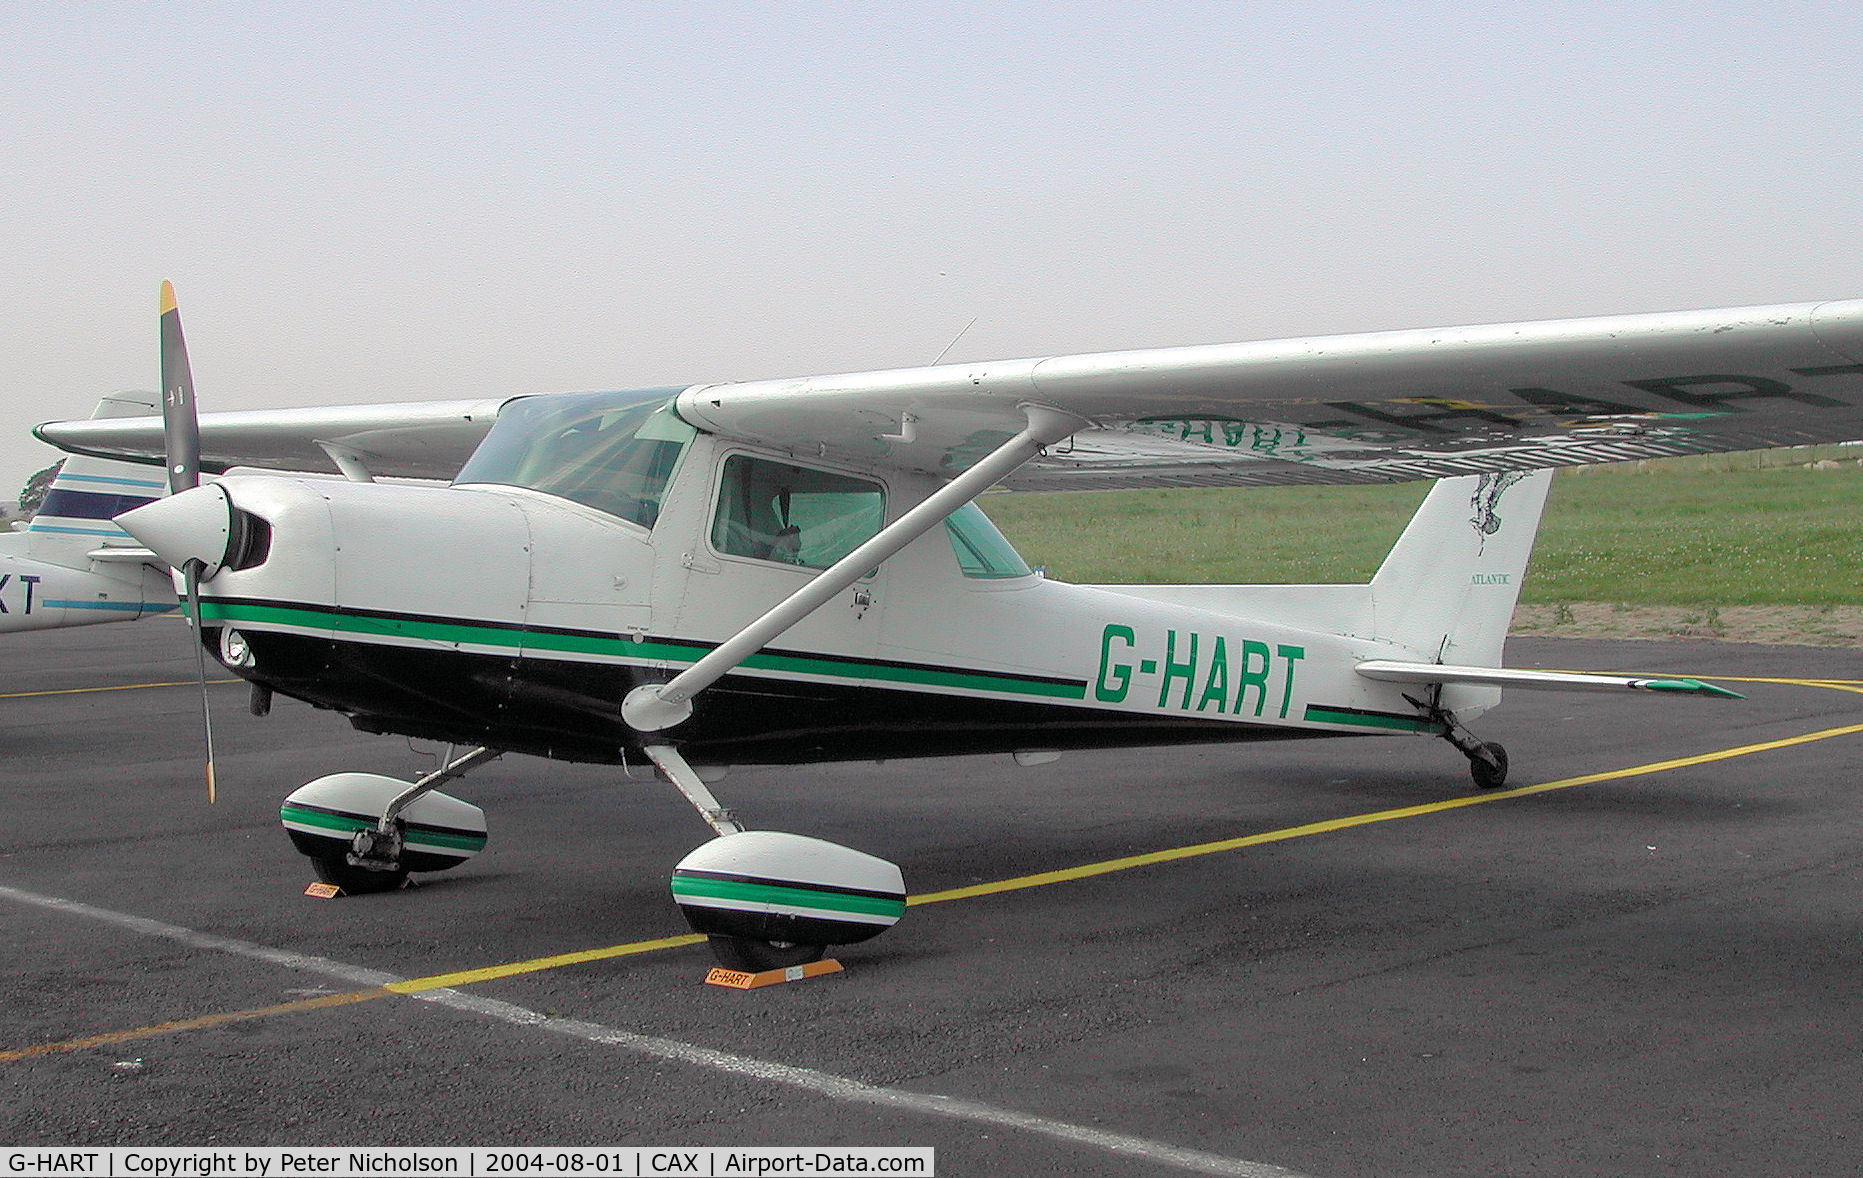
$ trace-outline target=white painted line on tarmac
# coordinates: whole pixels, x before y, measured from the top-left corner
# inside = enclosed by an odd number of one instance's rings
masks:
[[[1228,1178],[1309,1178],[1297,1171],[1042,1117],[971,1100],[874,1085],[849,1078],[577,1020],[556,1018],[513,1004],[444,988],[406,992],[403,996],[520,1027],[533,1028],[585,1042],[802,1090],[836,1101],[1014,1129],[1148,1163]],[[142,935],[330,977],[352,985],[381,986],[404,984],[410,979],[317,956],[291,952],[12,887],[0,886],[0,899],[95,920]]]
[[[346,964],[325,958],[276,949],[251,942],[204,933],[159,921],[0,885],[0,898],[100,921],[146,936],[170,940],[195,948],[220,952],[323,975],[354,985],[379,986],[401,980],[396,975]]]

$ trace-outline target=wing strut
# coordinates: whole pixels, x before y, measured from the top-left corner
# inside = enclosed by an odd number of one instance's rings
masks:
[[[702,818],[721,836],[744,832],[744,828],[737,818],[736,812],[721,806],[699,775],[671,744],[646,744],[643,749],[664,777],[676,787],[699,812]]]
[[[1021,405],[1028,424],[1025,429],[937,491],[667,683],[641,685],[628,694],[622,704],[622,718],[638,732],[655,732],[674,726],[691,716],[693,697],[869,572],[1039,453],[1090,424],[1083,418],[1041,405]]]

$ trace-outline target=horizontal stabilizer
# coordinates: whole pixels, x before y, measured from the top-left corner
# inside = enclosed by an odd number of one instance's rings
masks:
[[[1601,675],[1596,674],[1376,660],[1367,660],[1356,665],[1355,669],[1362,677],[1387,682],[1437,684],[1475,684],[1561,690],[1643,690],[1733,699],[1745,698],[1738,693],[1694,679],[1674,679]]]
[[[119,563],[151,564],[166,567],[166,563],[151,550],[145,547],[119,546],[106,546],[88,551],[85,556],[91,561],[103,563]]]

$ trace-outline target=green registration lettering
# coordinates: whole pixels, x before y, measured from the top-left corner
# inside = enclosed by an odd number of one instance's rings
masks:
[[[1181,679],[1183,683],[1182,699],[1177,707],[1188,710],[1197,660],[1198,635],[1193,632],[1189,634],[1189,647],[1186,662],[1176,662],[1178,632],[1170,629],[1167,633],[1167,649],[1164,664],[1164,673],[1156,706],[1165,708],[1173,680]]]
[[[1284,719],[1288,716],[1292,700],[1295,675],[1295,664],[1306,657],[1304,647],[1283,644],[1277,646],[1277,652],[1285,662],[1285,676],[1283,697],[1280,707],[1280,717]]]
[[[1134,659],[1138,635],[1132,626],[1108,623],[1102,630],[1099,666],[1093,696],[1102,703],[1125,703],[1136,679],[1160,673],[1156,707],[1192,711],[1205,712],[1240,715],[1253,699],[1253,715],[1260,717],[1269,712],[1271,680],[1279,663],[1282,679],[1277,715],[1284,720],[1293,708],[1297,664],[1307,656],[1304,646],[1240,639],[1237,666],[1231,671],[1229,639],[1224,635],[1206,636],[1193,631],[1166,630],[1163,658]],[[1199,657],[1207,652],[1207,665]]]
[[[1219,714],[1227,711],[1229,689],[1225,638],[1219,635],[1214,640],[1211,664],[1204,689],[1199,699],[1196,710],[1202,712],[1213,702]]]
[[[1136,636],[1132,627],[1110,623],[1103,630],[1099,672],[1095,687],[1095,698],[1101,702],[1118,703],[1127,697],[1133,672],[1129,663],[1112,663],[1112,645],[1115,639],[1122,641],[1128,650],[1135,645]]]
[[[1240,714],[1246,702],[1249,688],[1255,689],[1256,695],[1254,714],[1258,716],[1262,715],[1267,697],[1267,682],[1272,664],[1270,648],[1264,643],[1253,640],[1243,640],[1242,645],[1241,665],[1237,678],[1234,712]]]

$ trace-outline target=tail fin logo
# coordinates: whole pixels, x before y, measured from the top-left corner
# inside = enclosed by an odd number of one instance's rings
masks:
[[[1469,522],[1481,538],[1484,549],[1486,538],[1499,532],[1503,522],[1497,510],[1502,495],[1515,484],[1529,477],[1528,472],[1508,471],[1480,475],[1470,502],[1475,514]]]

